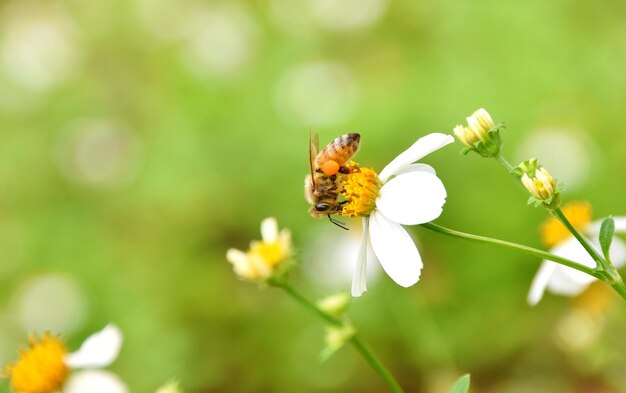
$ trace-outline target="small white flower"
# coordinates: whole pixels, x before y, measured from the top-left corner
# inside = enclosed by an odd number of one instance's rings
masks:
[[[363,234],[352,285],[352,295],[358,297],[366,290],[366,266],[368,243],[370,243],[375,254],[385,271],[395,282],[404,287],[409,287],[418,281],[423,264],[419,253],[411,237],[401,225],[416,225],[432,221],[440,216],[447,194],[444,186],[431,166],[424,164],[414,164],[415,161],[455,141],[452,136],[439,133],[432,133],[417,140],[413,145],[390,162],[377,177],[378,183],[375,187],[372,181],[366,180],[376,176],[372,175],[362,182],[370,181],[369,188],[366,184],[352,188],[350,178],[346,185],[346,198],[350,200],[350,195],[365,196],[375,201],[359,201],[359,205],[365,209],[362,213],[353,209],[353,215],[363,216]],[[368,169],[362,168],[364,175]]]
[[[100,331],[93,334],[84,341],[78,350],[67,355],[64,360],[65,364],[72,369],[89,369],[74,373],[70,377],[63,391],[65,393],[128,393],[128,389],[117,375],[108,371],[98,369],[106,367],[115,361],[119,354],[123,341],[123,336],[119,328],[113,324],[109,324]]]
[[[69,393],[127,393],[128,389],[122,381],[113,373],[94,369],[108,366],[117,358],[123,341],[122,333],[116,326],[109,324],[102,330],[88,337],[76,352],[68,353],[64,342],[59,338],[48,333],[39,338],[34,336],[30,339],[30,346],[27,350],[20,352],[20,358],[14,363],[7,366],[7,373],[14,391],[23,392],[56,393],[60,392]],[[69,372],[74,369],[91,369],[77,372]]]
[[[262,241],[252,241],[249,248],[246,252],[232,248],[227,251],[226,258],[233,266],[234,273],[241,279],[256,282],[262,282],[272,277],[276,271],[284,262],[288,260],[292,253],[291,234],[289,230],[283,229],[279,231],[278,224],[275,218],[270,217],[263,220],[261,224],[261,229]]]
[[[531,305],[535,305],[541,300],[546,289],[555,294],[570,296],[576,296],[585,290],[596,278],[574,269],[548,260],[544,260],[532,282],[527,301]],[[594,268],[596,264],[579,242],[572,235],[550,249],[551,253],[561,257],[569,259],[588,267]],[[618,268],[626,264],[626,243],[614,236],[611,244],[610,257],[614,266]],[[587,237],[593,247],[601,254],[598,238],[602,220],[591,222],[581,233]],[[615,217],[615,233],[626,233],[626,217]]]

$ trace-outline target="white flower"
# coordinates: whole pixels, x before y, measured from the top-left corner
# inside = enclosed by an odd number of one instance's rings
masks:
[[[13,391],[26,392],[54,393],[58,392],[71,393],[127,393],[128,389],[122,381],[113,373],[94,369],[108,366],[117,358],[123,341],[122,333],[116,326],[109,324],[102,330],[88,337],[76,352],[68,353],[65,344],[59,338],[48,333],[39,338],[33,336],[30,341],[30,347],[26,350],[20,352],[20,358],[14,363],[6,367]],[[79,372],[69,373],[71,369],[87,369]]]
[[[270,217],[263,220],[261,224],[261,229],[262,241],[252,241],[249,248],[246,252],[232,248],[227,251],[226,258],[233,266],[234,271],[237,276],[243,280],[258,282],[262,282],[272,277],[277,270],[285,262],[289,259],[292,253],[291,234],[289,230],[285,229],[279,230],[276,218]]]
[[[535,305],[541,300],[546,289],[552,293],[569,296],[576,296],[585,290],[596,278],[574,269],[548,260],[544,260],[533,280],[527,299],[530,305]],[[588,267],[594,268],[596,264],[579,242],[572,235],[550,249],[551,253],[574,261]],[[618,268],[626,264],[626,243],[614,236],[611,244],[610,257],[614,266]],[[583,235],[587,237],[593,247],[601,254],[598,238],[602,220],[593,222],[584,229]],[[626,217],[615,217],[615,233],[626,233]]]
[[[432,133],[417,140],[413,145],[390,162],[378,175],[378,189],[370,196],[376,199],[370,203],[364,202],[360,205],[367,207],[366,214],[356,214],[363,216],[363,234],[352,285],[352,296],[360,296],[366,289],[366,266],[368,241],[385,271],[395,282],[404,287],[409,287],[418,281],[423,264],[419,253],[411,237],[401,225],[416,225],[432,221],[440,216],[447,195],[443,184],[430,165],[412,163],[454,141],[452,136],[439,133]],[[372,188],[363,187],[362,194],[367,194]],[[350,193],[350,178],[345,186]],[[360,194],[358,189],[354,194]]]
[[[88,369],[71,375],[64,389],[64,393],[127,393],[128,389],[118,376],[110,372],[97,369],[106,367],[113,363],[118,356],[123,342],[123,336],[119,328],[113,324],[109,324],[100,331],[93,334],[86,339],[78,350],[67,355],[64,360],[67,366],[73,369]]]

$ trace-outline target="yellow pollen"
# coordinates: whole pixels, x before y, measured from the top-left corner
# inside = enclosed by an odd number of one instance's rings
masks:
[[[19,359],[14,363],[7,366],[6,371],[10,380],[13,390],[17,393],[51,393],[59,391],[66,379],[68,372],[68,368],[63,361],[66,354],[67,350],[63,342],[56,337],[46,333],[40,340],[35,337],[30,339],[30,347],[20,353]]]
[[[562,208],[563,213],[574,227],[579,231],[584,232],[591,221],[592,215],[591,205],[586,202],[570,202]],[[561,242],[571,236],[571,234],[564,225],[559,222],[556,218],[550,217],[540,226],[541,239],[546,246],[551,247]]]
[[[281,243],[277,241],[272,243],[260,241],[253,241],[250,246],[249,254],[254,254],[259,255],[266,264],[271,267],[275,267],[285,260],[289,256],[288,251]]]
[[[375,207],[375,202],[382,184],[378,178],[376,172],[370,168],[360,168],[356,167],[350,174],[346,175],[347,178],[344,187],[343,194],[347,202],[342,210],[341,215],[349,217],[365,216],[369,216],[372,211]]]

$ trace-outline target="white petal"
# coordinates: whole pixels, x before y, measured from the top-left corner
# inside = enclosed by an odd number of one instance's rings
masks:
[[[620,216],[616,216],[618,217],[613,217],[613,218],[615,222],[615,232],[618,233],[625,233],[626,231],[626,217]]]
[[[367,254],[369,230],[368,218],[363,218],[363,233],[359,247],[359,251],[351,288],[352,296],[357,297],[361,296],[367,289],[366,285],[367,273]]]
[[[404,173],[415,172],[425,172],[429,173],[433,175],[437,175],[435,170],[432,166],[425,164],[421,163],[417,163],[415,164],[411,164],[407,166],[403,167],[395,173],[396,177]]]
[[[568,296],[575,296],[583,292],[592,282],[596,280],[595,278],[586,274],[567,267],[558,266],[551,278],[550,282],[548,284],[548,289],[551,293]]]
[[[379,178],[384,182],[391,176],[395,174],[404,167],[441,148],[449,144],[454,142],[454,138],[449,135],[438,133],[432,133],[419,139],[410,147],[405,151],[399,155],[386,166],[380,173]]]
[[[444,185],[438,177],[427,172],[415,171],[397,176],[386,183],[381,188],[376,203],[377,209],[392,221],[405,225],[415,225],[432,221],[441,215],[447,196]]]
[[[610,257],[611,261],[615,267],[619,268],[623,266],[626,262],[626,244],[620,238],[614,237],[611,244],[610,253]]]
[[[554,271],[558,265],[555,263],[550,261],[544,260],[541,265],[537,273],[533,279],[529,293],[527,299],[528,303],[532,306],[536,305],[542,298],[549,281]]]
[[[263,241],[269,243],[274,243],[278,236],[278,226],[277,221],[274,217],[270,217],[264,219],[261,224],[261,233]]]
[[[94,368],[105,367],[112,363],[118,356],[123,340],[122,332],[114,324],[109,324],[102,330],[92,335],[85,340],[78,351],[71,353],[65,357],[65,361],[66,365],[71,368]]]
[[[87,370],[84,371],[72,373],[63,390],[63,393],[128,393],[128,388],[117,375],[107,371],[101,370]]]
[[[248,264],[248,258],[245,252],[242,251],[237,249],[232,248],[227,250],[226,257],[227,260],[236,267],[240,266],[244,266]]]
[[[374,251],[384,270],[395,282],[404,287],[408,287],[414,284],[419,280],[420,274],[423,264],[418,251],[411,237],[402,226],[388,219],[380,212],[375,210],[370,217],[370,241]]]
[[[548,290],[553,293],[563,295],[574,296],[584,291],[595,278],[572,268],[557,264],[548,284]],[[595,262],[575,238],[571,237],[549,250],[551,253],[572,260],[588,267],[595,267]]]

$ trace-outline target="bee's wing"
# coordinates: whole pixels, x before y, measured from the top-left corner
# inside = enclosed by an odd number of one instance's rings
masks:
[[[317,156],[319,145],[319,134],[310,132],[309,155],[309,159],[311,178],[312,185],[315,186],[315,178],[314,174],[315,170],[314,165],[314,161]]]

